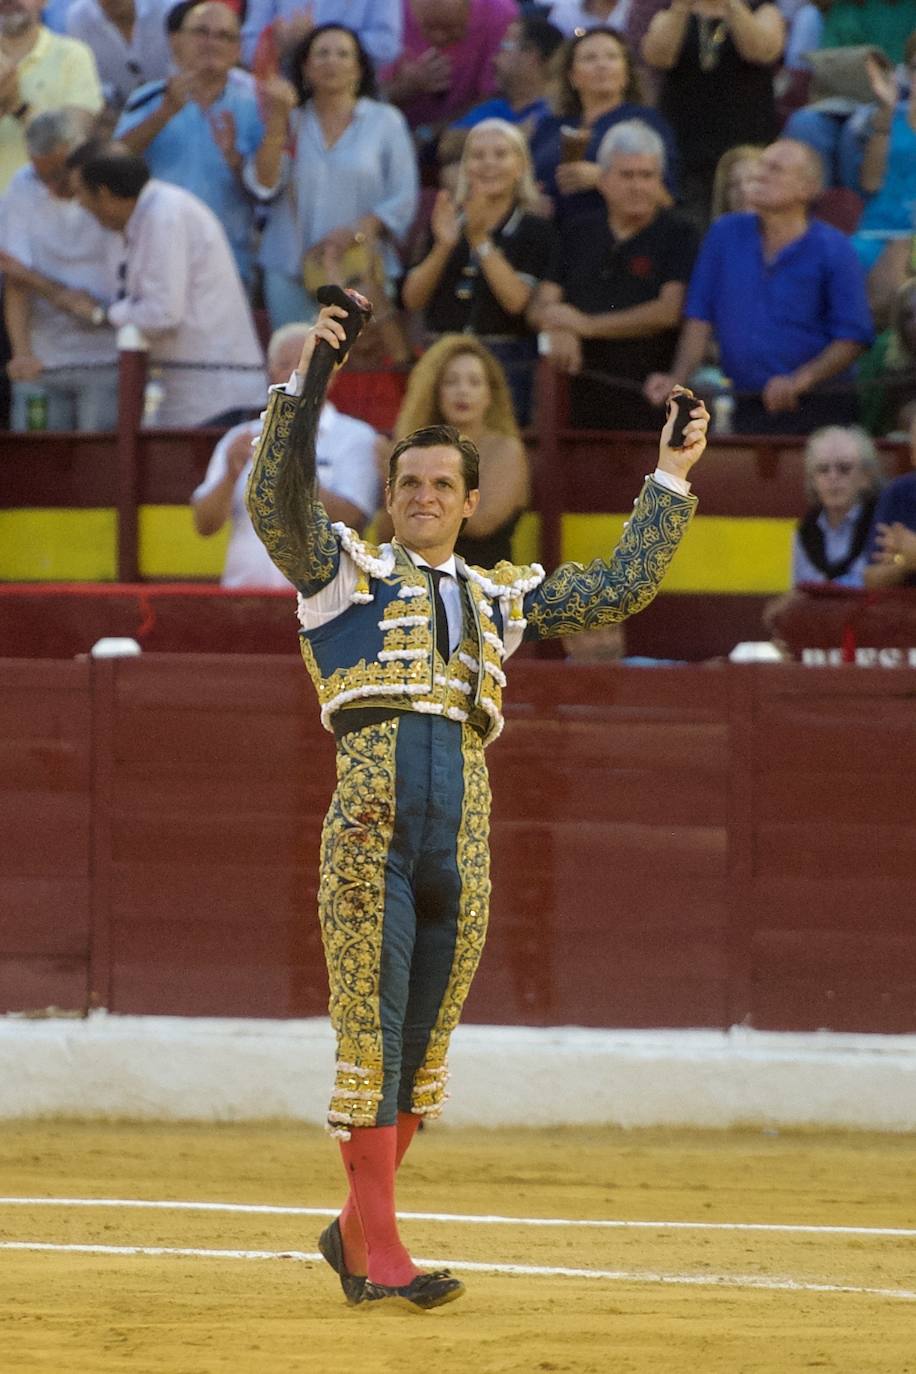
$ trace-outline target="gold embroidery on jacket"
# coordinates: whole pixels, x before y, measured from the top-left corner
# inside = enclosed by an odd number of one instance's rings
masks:
[[[543,582],[527,611],[528,623],[540,639],[619,622],[645,608],[653,599],[697,505],[694,497],[683,497],[650,480],[645,483],[619,544],[609,560],[595,559],[587,567],[579,563],[565,563]]]
[[[255,449],[253,467],[246,491],[246,504],[255,530],[275,564],[292,583],[311,596],[332,580],[338,568],[339,545],[326,512],[320,502],[314,501],[312,539],[305,553],[293,547],[277,516],[274,500],[274,493],[278,469],[284,453],[299,398],[280,392],[271,392],[262,432]]]

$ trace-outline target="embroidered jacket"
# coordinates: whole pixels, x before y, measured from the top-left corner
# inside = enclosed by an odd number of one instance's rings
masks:
[[[619,544],[609,560],[595,559],[587,566],[568,562],[548,576],[537,563],[527,568],[504,562],[491,570],[475,569],[455,560],[465,608],[463,640],[449,658],[436,642],[432,579],[397,543],[372,546],[341,524],[332,525],[320,503],[314,505],[314,537],[306,555],[294,549],[279,521],[273,499],[277,471],[298,399],[281,391],[272,391],[246,497],[254,527],[276,565],[298,589],[301,620],[304,604],[339,576],[342,560],[349,560],[356,575],[348,609],[318,627],[300,630],[301,651],[319,698],[322,722],[330,730],[335,713],[352,705],[372,705],[440,714],[475,725],[489,744],[502,730],[503,661],[525,640],[544,639],[621,621],[650,604],[696,507],[696,498],[673,492],[650,478],[644,485]]]

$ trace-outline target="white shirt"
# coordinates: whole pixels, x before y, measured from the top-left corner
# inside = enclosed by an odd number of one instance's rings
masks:
[[[439,590],[445,610],[449,634],[449,653],[453,652],[463,635],[463,609],[455,556],[453,553],[444,563],[435,566],[435,570],[446,574],[439,583]],[[406,551],[415,565],[420,568],[434,568],[418,553],[408,549]]]
[[[181,188],[151,178],[141,192],[123,238],[126,263],[125,298],[112,303],[107,316],[116,327],[133,323],[150,342],[150,367],[161,366],[165,398],[156,422],[161,426],[194,426],[229,410],[262,405],[266,384],[263,355],[236,264],[224,231],[213,212],[195,196]],[[171,361],[192,365],[170,371]]]
[[[316,440],[316,467],[319,485],[357,506],[369,518],[376,512],[380,498],[380,485],[375,455],[376,433],[368,424],[339,412],[330,402],[325,402],[320,418]],[[231,506],[231,532],[221,583],[224,587],[273,587],[290,589],[290,584],[273,562],[253,527],[245,505],[245,491],[252,466],[250,460],[234,484]],[[205,477],[191,496],[192,504],[205,496],[224,479],[228,470],[229,450],[239,436],[247,435],[252,445],[261,433],[261,420],[253,420],[229,429],[214,449]]]
[[[85,291],[102,301],[109,301],[117,290],[117,272],[121,254],[120,236],[106,229],[75,201],[53,196],[29,164],[16,171],[0,203],[0,247],[30,269],[72,288]],[[31,350],[47,367],[79,365],[89,363],[116,363],[115,331],[109,326],[93,327],[56,308],[36,292],[30,299]]]

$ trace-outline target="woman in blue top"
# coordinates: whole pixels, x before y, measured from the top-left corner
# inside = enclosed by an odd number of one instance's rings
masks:
[[[870,195],[852,242],[866,270],[872,268],[889,241],[911,237],[916,219],[916,37],[914,33],[906,44],[906,59],[911,81],[908,100],[899,101],[894,72],[872,58],[866,58],[866,65],[878,107],[872,117],[860,175],[862,187]]]
[[[306,287],[302,273],[310,261],[316,265],[316,280],[338,280],[347,275],[347,261],[380,253],[386,277],[392,281],[401,271],[395,245],[405,236],[415,216],[418,200],[418,176],[414,146],[404,117],[394,106],[376,100],[373,67],[356,34],[342,25],[328,24],[314,28],[295,50],[290,59],[294,88],[275,77],[272,87],[286,88],[286,108],[273,88],[267,135],[258,151],[249,188],[271,206],[258,257],[264,273],[264,290],[272,327],[317,316],[317,306]]]
[[[657,111],[640,103],[640,88],[631,53],[623,38],[608,28],[595,28],[569,41],[562,56],[555,115],[544,116],[535,129],[530,143],[536,178],[556,205],[556,217],[560,227],[604,209],[604,201],[596,188],[599,172],[596,153],[606,131],[619,121],[639,118],[657,131],[665,144],[666,185],[673,197],[677,190],[678,149],[670,123]]]

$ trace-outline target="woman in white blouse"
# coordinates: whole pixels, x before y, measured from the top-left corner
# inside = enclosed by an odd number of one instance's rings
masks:
[[[318,308],[304,281],[345,280],[374,260],[376,249],[387,278],[394,279],[400,272],[396,244],[405,236],[415,216],[418,199],[418,178],[415,151],[406,121],[398,109],[375,99],[375,80],[371,63],[356,34],[342,25],[318,25],[295,49],[291,59],[293,86],[276,77],[267,84],[266,136],[258,152],[249,189],[271,205],[258,256],[264,275],[265,299],[273,329],[290,321],[314,318]]]

